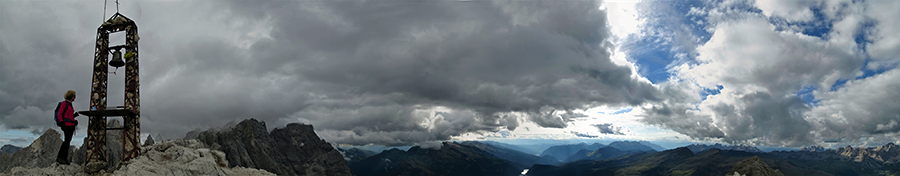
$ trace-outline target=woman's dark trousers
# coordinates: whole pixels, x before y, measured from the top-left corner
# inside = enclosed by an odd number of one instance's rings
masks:
[[[75,126],[63,126],[61,128],[64,134],[64,140],[62,144],[58,153],[57,161],[61,164],[69,164],[68,157],[68,153],[72,137],[75,130]]]

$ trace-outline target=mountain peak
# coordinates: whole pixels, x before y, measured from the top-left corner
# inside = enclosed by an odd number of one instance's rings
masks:
[[[620,150],[627,151],[635,150],[642,151],[657,151],[652,148],[638,141],[617,141],[610,143],[608,146],[614,147]]]
[[[550,147],[543,151],[540,155],[541,157],[547,156],[551,156],[558,159],[564,159],[568,158],[582,150],[593,151],[607,146],[599,143],[594,143],[590,145],[585,143],[576,144],[560,145]]]
[[[677,148],[672,150],[672,151],[679,154],[686,154],[692,156],[694,155],[692,151],[689,148],[685,147],[681,147]]]
[[[799,151],[816,152],[823,152],[827,150],[823,147],[822,146],[814,145],[815,146],[804,147],[799,150]]]
[[[14,155],[4,155],[6,158],[0,164],[0,172],[5,172],[12,168],[20,166],[25,168],[34,167],[46,167],[51,165],[56,158],[57,153],[62,143],[61,135],[56,130],[48,129],[45,132],[28,146],[19,150]],[[69,155],[70,159],[73,155]],[[70,152],[71,154],[71,147]]]
[[[452,142],[443,142],[441,149],[429,149],[416,146],[411,148],[405,152],[401,150],[393,149],[368,157],[357,162],[351,166],[354,174],[362,176],[371,175],[480,175],[517,175],[523,170],[509,161],[497,158],[498,156],[492,154],[475,146]]]
[[[898,146],[892,143],[888,143],[888,144],[881,146],[876,147],[874,150],[877,151],[882,151],[886,152],[889,151],[893,151],[898,150]]]
[[[780,171],[772,169],[769,165],[762,161],[761,157],[755,156],[754,157],[744,160],[734,165],[733,169],[725,176],[785,176]]]
[[[312,126],[307,124],[291,123],[282,128],[276,128],[268,133],[265,122],[254,119],[248,119],[242,121],[234,126],[217,129],[212,129],[199,133],[198,139],[213,149],[225,152],[229,167],[238,166],[263,169],[280,175],[311,174],[322,172],[332,173],[329,175],[352,175],[346,161],[339,151],[334,149],[332,145],[320,139],[314,131]]]
[[[13,145],[7,144],[1,147],[0,148],[0,152],[11,155],[18,151],[22,149],[22,147],[15,146]]]

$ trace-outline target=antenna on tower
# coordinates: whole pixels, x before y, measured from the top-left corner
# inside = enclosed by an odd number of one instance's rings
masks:
[[[102,20],[101,22],[105,22],[106,20],[105,13],[106,15],[106,9],[108,2],[107,4],[107,0],[104,0],[104,8]]]

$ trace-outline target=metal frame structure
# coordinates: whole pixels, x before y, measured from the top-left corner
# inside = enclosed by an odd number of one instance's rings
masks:
[[[92,83],[90,98],[90,110],[78,112],[89,117],[88,134],[86,142],[87,151],[86,155],[85,170],[90,173],[95,172],[108,166],[106,139],[106,130],[123,130],[123,154],[122,161],[127,161],[140,155],[140,127],[139,56],[138,43],[140,39],[135,22],[121,14],[116,13],[101,25],[98,29],[93,66]],[[107,59],[111,51],[124,49],[126,54],[125,61],[125,77],[124,106],[107,107],[107,88],[109,64]],[[124,45],[109,46],[109,33],[126,32],[126,40]],[[106,117],[123,116],[124,128],[106,128]]]

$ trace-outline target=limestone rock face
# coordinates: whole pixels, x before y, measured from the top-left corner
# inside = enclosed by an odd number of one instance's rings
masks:
[[[2,169],[4,164],[8,164],[6,162],[10,161],[13,155],[3,152],[1,153],[0,154],[0,169]]]
[[[86,142],[83,142],[81,146],[74,150],[74,153],[70,154],[72,155],[72,158],[71,163],[80,165],[83,164],[86,158]],[[87,137],[85,137],[83,141],[87,141]]]
[[[0,173],[0,176],[11,175],[61,175],[84,176],[89,175],[83,172],[82,171],[82,166],[73,164],[67,165],[60,165],[54,162],[50,166],[44,167],[15,167],[10,169],[9,172]]]
[[[223,152],[206,148],[204,144],[196,140],[184,140],[182,139],[158,144],[147,147],[142,150],[143,155],[134,159],[111,174],[116,175],[220,175],[275,175],[262,170],[243,168],[244,167],[228,168],[228,163]]]
[[[864,163],[870,165],[880,165],[884,163],[896,163],[900,162],[900,149],[897,145],[892,143],[885,144],[887,145],[880,146],[873,148],[854,148],[850,146],[837,148],[834,152],[840,155],[853,162]]]
[[[28,146],[18,151],[10,156],[0,156],[4,159],[0,161],[0,172],[6,172],[13,168],[18,166],[27,167],[47,167],[55,163],[58,152],[63,141],[59,132],[52,129],[48,129],[37,139]],[[71,153],[73,148],[70,147],[69,156],[70,162],[73,156]]]
[[[761,158],[755,155],[754,157],[744,160],[736,164],[730,172],[727,176],[785,176],[781,172],[777,170],[773,170],[771,167],[761,160]]]
[[[292,123],[283,128],[278,128],[269,133],[264,123],[253,119],[247,119],[230,128],[219,129],[205,131],[199,134],[197,139],[210,146],[209,148],[224,151],[230,167],[237,166],[262,169],[281,175],[324,175],[333,176],[352,175],[349,167],[341,154],[328,143],[317,136],[311,125]]]

